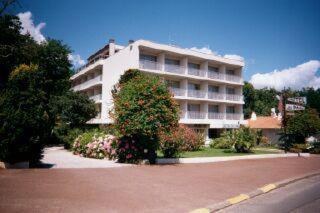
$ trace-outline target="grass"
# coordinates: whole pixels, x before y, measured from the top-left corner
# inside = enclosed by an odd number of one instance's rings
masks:
[[[266,150],[263,150],[263,148],[259,148],[258,150],[253,150],[252,152],[248,153],[237,153],[230,149],[218,149],[210,148],[206,147],[198,151],[188,152],[184,152],[180,154],[180,157],[183,158],[202,157],[219,157],[238,156],[248,155],[259,154],[270,154],[279,153],[275,151]],[[160,151],[158,154],[158,157],[163,157],[163,155]]]

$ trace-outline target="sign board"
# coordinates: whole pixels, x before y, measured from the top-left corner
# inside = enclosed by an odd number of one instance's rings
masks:
[[[305,109],[305,107],[303,106],[291,104],[286,104],[286,110],[289,111],[306,110]]]
[[[287,99],[288,101],[300,104],[306,104],[306,101],[307,103],[306,97],[292,97],[294,98],[289,98]]]

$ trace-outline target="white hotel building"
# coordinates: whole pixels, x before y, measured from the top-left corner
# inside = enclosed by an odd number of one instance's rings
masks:
[[[180,107],[180,123],[186,124],[190,127],[199,131],[203,131],[207,139],[218,136],[223,129],[238,128],[240,124],[244,124],[243,115],[243,104],[244,104],[242,92],[243,83],[242,76],[243,61],[234,60],[211,54],[207,54],[191,50],[144,40],[132,41],[126,46],[116,45],[113,39],[110,39],[109,43],[88,58],[88,64],[77,70],[76,74],[71,77],[73,90],[87,93],[90,98],[95,101],[99,113],[97,117],[87,122],[94,124],[110,124],[112,121],[109,116],[109,111],[112,106],[112,98],[111,91],[113,87],[118,81],[121,75],[128,69],[138,69],[146,73],[160,76],[166,81],[176,100]]]

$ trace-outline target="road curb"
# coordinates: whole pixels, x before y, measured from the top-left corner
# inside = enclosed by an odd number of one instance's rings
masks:
[[[313,172],[291,178],[281,181],[274,183],[267,184],[263,186],[258,188],[255,190],[245,194],[241,194],[237,196],[229,198],[224,201],[210,205],[207,206],[207,207],[196,209],[190,212],[191,213],[200,213],[215,212],[223,209],[232,205],[237,204],[244,201],[255,197],[269,192],[275,189],[277,189],[285,186],[303,179],[308,178],[315,176],[320,175],[320,170]]]

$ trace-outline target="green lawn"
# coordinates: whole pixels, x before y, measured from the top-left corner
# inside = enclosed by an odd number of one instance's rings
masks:
[[[270,154],[279,153],[276,151],[264,150],[261,148],[258,149],[260,150],[253,150],[253,152],[251,153],[237,153],[229,149],[221,149],[207,148],[203,148],[203,149],[199,151],[189,152],[185,152],[181,153],[180,157],[183,158],[202,157],[220,157],[235,156],[239,156],[257,154]],[[158,152],[158,157],[163,157],[163,154],[160,152]]]

